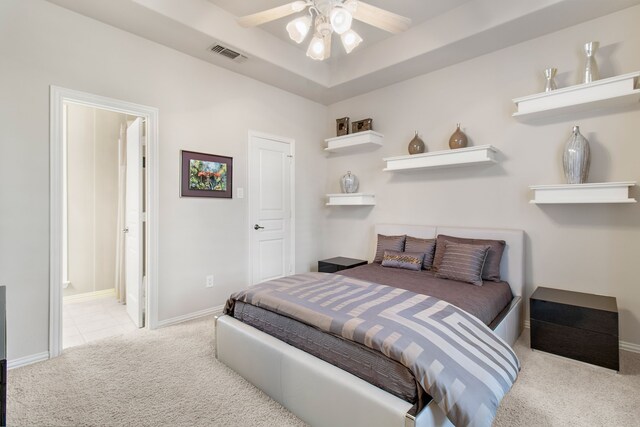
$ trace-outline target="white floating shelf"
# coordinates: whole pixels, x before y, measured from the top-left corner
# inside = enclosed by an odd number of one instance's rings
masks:
[[[386,167],[383,171],[397,171],[421,169],[453,167],[496,162],[495,155],[497,151],[496,148],[490,145],[482,145],[484,146],[471,147],[418,154],[386,158],[382,159],[386,162]]]
[[[328,139],[324,140],[327,145],[325,149],[326,152],[348,152],[367,151],[379,148],[383,145],[383,135],[373,131],[364,131],[338,137]]]
[[[529,202],[533,204],[583,204],[614,203],[636,203],[635,199],[629,197],[629,192],[630,188],[636,185],[636,182],[614,182],[612,183],[597,183],[575,184],[551,185],[537,185],[528,187],[534,192],[534,199]]]
[[[327,194],[328,200],[327,206],[375,206],[375,195],[370,193],[339,193],[337,194]]]
[[[513,100],[517,107],[517,111],[512,117],[535,118],[546,117],[562,113],[568,113],[590,109],[605,108],[636,104],[640,102],[640,89],[637,89],[637,82],[640,75],[640,71],[619,76],[595,81],[591,83],[576,85],[551,91],[514,99]]]

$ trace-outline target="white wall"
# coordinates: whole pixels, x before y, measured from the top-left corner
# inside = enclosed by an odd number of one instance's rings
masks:
[[[118,188],[118,143],[121,125],[127,125],[127,115],[118,113],[74,104],[65,106],[67,113],[67,131],[68,251],[68,278],[71,283],[64,291],[64,296],[113,289],[115,285],[115,266]]]
[[[597,56],[603,78],[640,70],[640,6],[623,11],[351,99],[330,106],[327,133],[335,133],[335,118],[348,116],[354,119],[373,117],[375,129],[385,135],[385,147],[371,153],[336,157],[328,161],[327,188],[328,192],[339,192],[339,177],[349,169],[360,178],[361,191],[376,193],[377,205],[373,208],[334,208],[328,213],[323,256],[368,257],[374,223],[386,222],[516,228],[526,230],[526,283],[528,296],[539,285],[616,296],[620,312],[621,340],[640,345],[640,285],[636,269],[640,250],[640,205],[530,205],[528,185],[564,183],[560,156],[573,125],[578,124],[591,143],[592,155],[590,182],[639,180],[640,146],[638,142],[640,111],[638,107],[605,110],[554,118],[534,124],[522,123],[510,116],[515,110],[512,98],[540,92],[544,88],[543,69],[552,65],[559,69],[559,86],[575,85],[582,64],[581,45],[590,40],[599,40],[602,46]],[[399,173],[382,172],[384,157],[408,154],[407,147],[415,129],[419,131],[429,151],[448,149],[448,139],[455,129],[456,122],[461,122],[473,145],[493,144],[500,152],[498,165]],[[632,196],[639,198],[640,192],[635,188]]]
[[[159,321],[222,305],[231,292],[248,284],[247,199],[217,200],[179,197],[179,153],[182,149],[234,156],[234,188],[247,186],[247,140],[250,129],[296,139],[296,189],[297,271],[307,271],[315,265],[322,242],[321,225],[323,220],[322,199],[326,169],[321,143],[325,135],[328,108],[233,73],[40,0],[5,0],[0,3],[0,127],[2,134],[0,149],[0,283],[7,285],[8,315],[8,356],[13,359],[48,351],[49,309],[49,85],[55,85],[159,108],[160,205],[159,220]],[[215,274],[215,288],[205,289],[205,274]]]

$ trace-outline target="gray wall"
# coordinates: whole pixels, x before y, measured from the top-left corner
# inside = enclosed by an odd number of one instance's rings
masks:
[[[385,135],[384,147],[371,153],[336,157],[328,160],[327,192],[339,192],[339,177],[349,170],[359,176],[362,191],[376,193],[377,205],[373,208],[332,208],[327,215],[324,255],[368,256],[374,224],[380,222],[514,228],[526,230],[526,284],[528,296],[539,285],[616,296],[621,315],[621,337],[623,341],[640,344],[640,286],[636,270],[640,246],[640,205],[531,205],[528,185],[564,183],[561,160],[562,151],[574,124],[578,124],[591,143],[592,155],[590,182],[635,181],[640,178],[639,107],[610,109],[548,119],[534,124],[520,122],[510,116],[516,109],[511,99],[539,92],[544,88],[543,69],[553,65],[559,69],[558,83],[562,86],[576,84],[582,63],[581,45],[590,40],[599,40],[602,47],[597,57],[603,78],[640,70],[640,7],[635,7],[428,74],[333,105],[329,109],[328,134],[334,134],[335,118],[348,116],[354,119],[373,117],[375,129]],[[405,155],[414,131],[418,129],[430,152],[448,148],[448,140],[457,122],[461,122],[473,145],[493,144],[500,151],[499,164],[401,173],[383,172],[383,157]],[[636,187],[632,196],[639,199],[640,193]]]
[[[3,134],[0,149],[0,283],[7,285],[8,315],[8,354],[10,360],[47,351],[49,324],[49,86],[55,85],[159,108],[160,211],[159,216],[159,321],[222,305],[230,293],[246,286],[249,280],[247,199],[217,199],[179,198],[179,154],[181,149],[232,156],[234,160],[234,187],[246,187],[248,130],[253,130],[293,138],[296,142],[296,248],[296,271],[307,271],[315,264],[321,247],[322,197],[326,170],[320,141],[324,138],[327,115],[326,107],[212,65],[40,0],[10,0],[0,2],[0,94],[0,128]],[[205,289],[205,276],[214,273],[215,288]]]

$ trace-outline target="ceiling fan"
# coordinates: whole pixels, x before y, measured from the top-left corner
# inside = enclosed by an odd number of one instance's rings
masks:
[[[291,39],[298,43],[302,43],[313,28],[313,36],[306,55],[315,60],[323,60],[330,57],[331,45],[331,37],[334,32],[341,36],[342,44],[348,54],[363,41],[362,37],[351,28],[352,20],[355,19],[389,32],[396,34],[407,30],[411,24],[411,20],[407,18],[358,0],[309,0],[305,1],[296,1],[277,7],[239,18],[238,23],[245,27],[253,27],[297,13],[306,12],[303,16],[294,19],[287,24],[286,28]]]

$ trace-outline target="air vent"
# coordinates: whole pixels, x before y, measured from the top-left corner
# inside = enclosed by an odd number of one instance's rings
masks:
[[[248,59],[246,56],[239,53],[227,47],[223,46],[219,44],[215,44],[210,50],[214,53],[223,56],[232,60],[235,62],[243,62]]]

